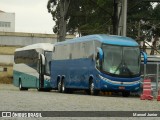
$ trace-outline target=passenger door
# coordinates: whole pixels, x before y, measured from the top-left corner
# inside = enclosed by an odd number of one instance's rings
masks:
[[[40,89],[44,87],[44,63],[45,59],[43,54],[40,54],[39,65],[39,87]]]

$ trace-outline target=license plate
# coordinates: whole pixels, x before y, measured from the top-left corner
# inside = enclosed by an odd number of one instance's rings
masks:
[[[124,90],[126,88],[124,86],[120,86],[119,88],[120,90]]]

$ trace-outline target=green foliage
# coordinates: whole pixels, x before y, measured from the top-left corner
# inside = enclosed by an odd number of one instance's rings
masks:
[[[160,4],[158,4],[153,11],[152,18],[154,18],[153,23],[154,25],[153,34],[157,36],[160,36]]]
[[[67,24],[67,32],[71,34],[75,33],[78,30],[83,35],[91,34],[96,33],[108,33],[108,26],[110,27],[111,22],[110,18],[111,19],[112,12],[111,11],[112,6],[109,4],[114,2],[111,1],[113,0],[108,0],[106,3],[106,0],[70,0],[70,5],[67,13],[66,20],[68,21]],[[47,5],[48,11],[48,12],[52,14],[53,20],[54,20],[56,24],[53,29],[54,33],[58,33],[59,17],[59,7],[58,0],[49,0]]]
[[[140,32],[140,36],[141,35],[146,32],[147,32],[148,28],[149,29],[151,28],[146,24],[151,16],[150,12],[145,12],[148,11],[152,11],[152,7],[150,3],[148,2],[137,1],[135,2],[134,0],[130,0],[132,1],[129,1],[128,6],[127,21],[128,25],[127,23],[128,27],[127,25],[127,35],[133,38],[136,38],[138,36],[138,32]],[[141,31],[137,31],[140,29],[141,29]]]
[[[157,19],[160,19],[160,4],[158,4],[155,8],[153,12],[153,16]]]
[[[115,17],[114,0],[70,0],[70,5],[66,17],[65,15],[65,19],[67,22],[67,32],[71,34],[73,34],[78,31],[79,32],[83,35],[99,33],[113,34],[115,29],[114,28],[116,25],[115,21]],[[160,36],[160,28],[158,27],[160,16],[160,5],[158,5],[154,8],[153,8],[151,3],[149,2],[144,2],[141,0],[128,0],[127,25],[127,36],[129,36],[133,38],[136,38],[141,36],[145,36],[149,39],[151,39],[151,36],[155,36],[156,35]],[[56,23],[56,24],[53,29],[54,33],[58,33],[59,23],[59,4],[58,0],[48,0],[47,9],[48,7],[48,12],[52,14],[53,19]]]

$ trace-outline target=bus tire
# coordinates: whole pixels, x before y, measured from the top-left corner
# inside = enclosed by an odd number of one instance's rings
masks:
[[[62,84],[61,80],[58,80],[58,86],[57,84],[58,90],[59,91],[57,92],[62,93]]]
[[[123,93],[122,91],[122,96],[125,97],[129,97],[130,96],[130,92],[128,91],[124,91]]]
[[[19,89],[20,91],[23,90],[22,83],[23,82],[19,81]]]
[[[67,93],[67,90],[65,86],[64,80],[62,80],[61,84],[62,82],[62,88],[61,86],[62,92],[63,93]]]
[[[90,91],[90,95],[98,95],[99,94],[99,90],[96,90],[94,86],[94,83],[91,79],[89,90]]]
[[[24,90],[28,90],[28,88],[26,88],[22,87],[22,81],[20,79],[19,84],[19,89],[20,91]]]

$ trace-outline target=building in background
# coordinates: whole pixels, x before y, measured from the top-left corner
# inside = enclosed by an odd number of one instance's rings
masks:
[[[8,13],[0,10],[0,31],[7,32],[15,32],[15,13]]]

